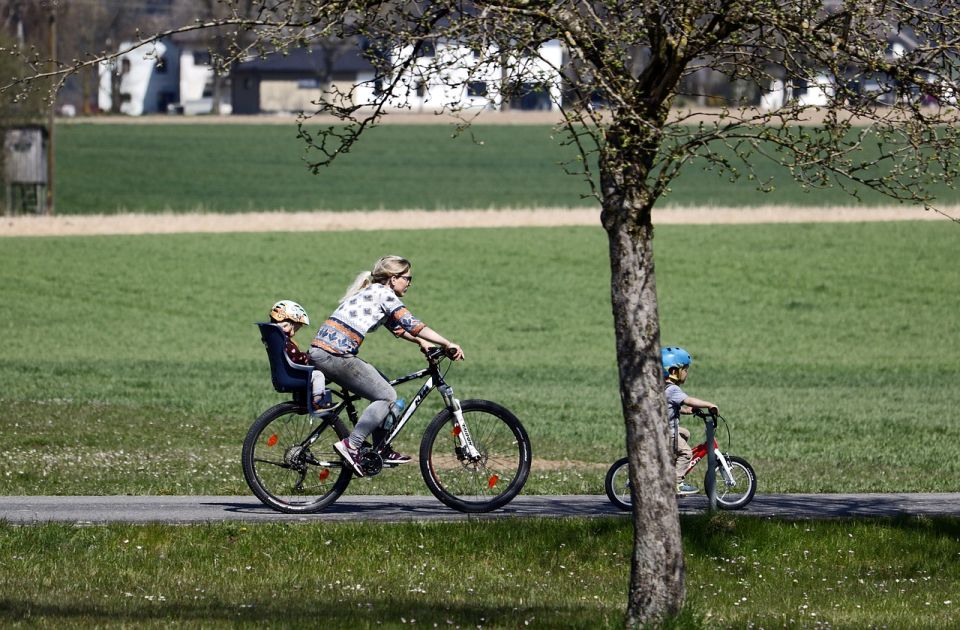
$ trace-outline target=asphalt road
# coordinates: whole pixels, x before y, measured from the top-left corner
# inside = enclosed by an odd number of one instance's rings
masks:
[[[519,496],[501,510],[489,514],[467,515],[451,510],[431,496],[352,496],[348,494],[322,512],[309,515],[288,515],[273,511],[250,496],[0,496],[0,521],[20,525],[59,522],[79,524],[128,523],[154,523],[187,524],[232,521],[255,522],[326,522],[371,521],[388,522],[553,517],[589,517],[630,516],[611,505],[605,495]],[[960,493],[926,494],[779,494],[757,495],[752,503],[737,513],[780,519],[822,519],[911,515],[960,515]],[[706,511],[707,505],[705,496],[691,496],[679,500],[681,512],[690,514]]]

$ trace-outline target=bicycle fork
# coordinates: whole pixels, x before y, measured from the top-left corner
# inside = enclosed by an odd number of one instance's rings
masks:
[[[724,483],[728,487],[733,487],[737,484],[732,474],[732,470],[727,459],[715,443],[714,449],[717,461],[718,468]],[[693,456],[684,474],[688,473],[703,459],[707,457],[706,443],[699,445],[693,449]]]
[[[476,462],[482,457],[474,443],[466,423],[464,419],[460,402],[454,395],[452,387],[446,384],[442,384],[438,388],[448,409],[454,414],[454,425],[453,434],[457,439],[460,451],[471,461]]]
[[[725,485],[728,487],[732,487],[736,485],[728,460],[718,448],[715,452],[719,469]]]

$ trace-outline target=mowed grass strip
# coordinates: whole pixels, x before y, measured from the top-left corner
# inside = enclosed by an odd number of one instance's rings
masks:
[[[494,521],[436,524],[213,524],[187,527],[113,525],[81,528],[55,524],[26,527],[0,526],[0,623],[89,627],[196,625],[211,627],[267,625],[289,627],[324,625],[337,627],[622,628],[632,545],[632,521],[619,519]],[[960,521],[950,518],[790,523],[724,516],[681,518],[687,570],[687,604],[675,627],[949,627],[956,618],[960,585]]]
[[[388,125],[371,129],[351,151],[314,176],[306,167],[304,146],[293,125],[199,124],[71,124],[57,126],[56,210],[60,214],[94,214],[124,212],[238,212],[268,210],[298,210],[560,208],[595,206],[585,178],[566,174],[565,169],[579,171],[576,153],[552,127],[535,125],[482,125],[455,138],[453,125]],[[752,163],[756,176],[736,179],[704,168],[708,165],[696,159],[671,186],[661,205],[708,207],[764,206],[773,203],[802,206],[889,205],[889,200],[874,192],[847,185],[861,195],[858,202],[837,186],[813,190],[800,188],[787,170],[759,156]],[[934,188],[940,206],[960,204],[960,193],[943,186]],[[737,156],[724,147],[711,147],[745,172]],[[865,158],[875,157],[876,144],[866,140],[863,149]],[[775,196],[757,191],[761,185],[775,190]]]
[[[526,493],[602,493],[603,472],[625,449],[614,350],[605,236],[599,228],[448,230],[422,232],[245,234],[6,239],[0,249],[0,419],[0,492],[7,494],[247,494],[239,466],[240,445],[253,418],[283,397],[272,390],[262,347],[254,325],[278,298],[298,300],[317,324],[330,313],[351,278],[385,252],[411,258],[415,280],[406,300],[413,312],[466,349],[467,361],[453,366],[447,376],[461,398],[488,398],[512,408],[530,432],[535,460]],[[664,343],[686,346],[695,357],[687,391],[717,403],[733,429],[729,452],[749,459],[759,474],[759,492],[960,491],[960,428],[953,420],[960,378],[960,269],[955,264],[956,228],[948,223],[658,227],[655,245]],[[416,347],[380,330],[366,341],[361,355],[394,377],[420,368],[423,360]],[[349,493],[426,493],[414,466],[350,484]],[[423,429],[441,405],[434,397],[399,438],[398,449],[415,455]],[[298,341],[307,346],[313,330],[303,330]],[[414,384],[399,389],[409,398]]]

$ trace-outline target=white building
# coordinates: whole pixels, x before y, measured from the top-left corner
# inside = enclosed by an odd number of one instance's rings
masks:
[[[111,111],[114,86],[119,86],[120,111],[125,114],[136,116],[148,113],[166,112],[168,105],[179,101],[179,52],[169,41],[135,47],[135,42],[123,42],[119,49],[124,52],[114,60],[100,65],[100,87],[98,97],[98,105],[102,111]]]
[[[522,58],[511,56],[504,60],[500,59],[496,47],[490,46],[480,52],[459,42],[441,42],[422,48],[411,69],[397,79],[388,102],[389,107],[417,111],[438,111],[446,107],[458,108],[503,109],[505,96],[511,109],[558,110],[562,95],[562,68],[564,52],[559,40],[551,40],[541,45],[537,56]],[[373,103],[375,85],[368,83],[358,87],[354,97],[355,103]],[[409,58],[414,54],[414,47],[408,46],[393,52],[394,60]],[[375,87],[385,89],[390,86],[381,85]]]
[[[154,113],[166,113],[170,111],[189,114],[210,113],[212,105],[211,90],[213,74],[209,53],[204,49],[197,49],[188,45],[179,46],[167,40],[135,47],[135,42],[123,42],[120,47],[123,53],[112,62],[101,64],[98,104],[102,111],[111,110],[113,87],[119,85],[120,112],[133,116]],[[221,103],[221,113],[230,113],[228,94],[224,94],[225,103]]]

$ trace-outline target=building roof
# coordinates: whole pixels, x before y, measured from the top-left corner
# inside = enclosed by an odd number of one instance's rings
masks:
[[[237,64],[232,71],[236,74],[250,73],[255,74],[292,74],[315,75],[329,72],[372,72],[374,68],[358,46],[342,44],[328,49],[318,46],[293,49],[286,54],[276,53],[269,54],[264,58],[256,58]],[[332,54],[332,65],[327,68],[328,58]]]

